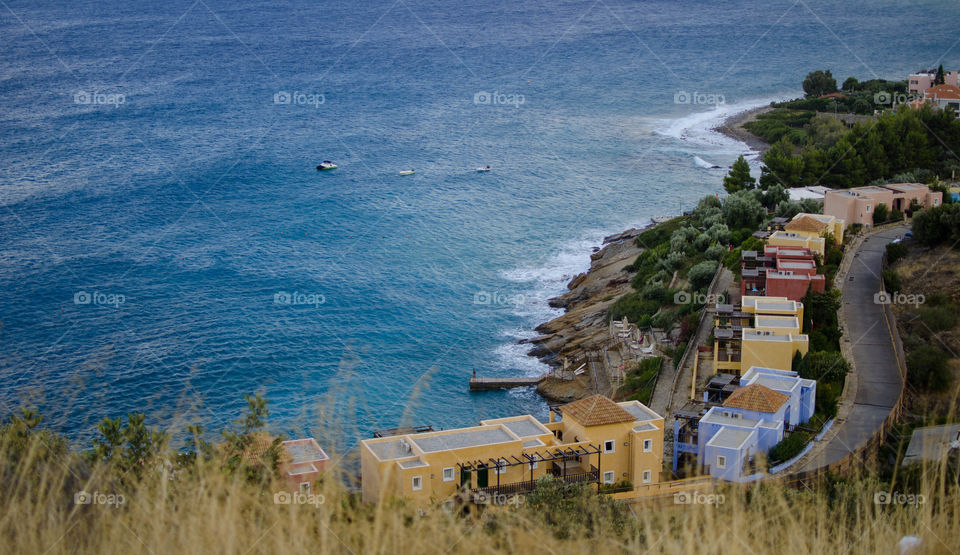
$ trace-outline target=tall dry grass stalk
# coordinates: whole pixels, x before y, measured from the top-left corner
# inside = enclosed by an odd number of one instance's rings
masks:
[[[931,467],[919,478],[918,491],[904,492],[925,497],[918,505],[875,505],[875,493],[887,489],[869,476],[820,484],[814,489],[791,489],[775,484],[721,487],[723,503],[678,505],[670,498],[631,505],[627,517],[618,523],[593,495],[573,515],[558,507],[492,507],[479,514],[454,515],[436,507],[423,513],[396,500],[366,506],[340,485],[345,477],[332,473],[313,491],[324,499],[316,505],[274,504],[273,483],[261,488],[226,475],[212,463],[202,463],[190,471],[171,473],[169,465],[159,464],[147,469],[142,479],[118,477],[112,469],[86,465],[79,455],[61,452],[50,436],[34,434],[20,444],[5,435],[0,530],[5,553],[376,553],[380,554],[453,552],[592,553],[623,552],[688,553],[897,553],[899,539],[910,534],[922,540],[920,553],[950,553],[960,549],[960,497],[945,466]],[[82,490],[105,496],[90,504],[75,504],[75,494]],[[123,494],[123,505],[100,505],[112,495]]]

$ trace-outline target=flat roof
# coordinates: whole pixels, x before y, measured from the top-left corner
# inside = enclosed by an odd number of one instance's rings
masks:
[[[537,422],[530,418],[529,419],[517,420],[503,422],[499,422],[509,429],[520,438],[543,435],[551,433],[550,431],[544,428]]]
[[[799,319],[795,316],[781,316],[759,315],[755,319],[755,326],[760,327],[791,328],[789,329],[799,328]]]
[[[305,439],[284,441],[283,446],[292,458],[292,464],[299,464],[330,459],[313,439]]]
[[[791,334],[777,334],[763,330],[758,330],[750,328],[743,330],[742,340],[752,340],[776,342],[791,342],[792,338]]]
[[[786,268],[807,269],[815,268],[815,263],[811,260],[783,260],[778,262],[778,266]]]
[[[405,469],[421,467],[428,466],[425,462],[418,458],[414,459],[405,461],[401,461],[397,463],[401,468]]]
[[[736,428],[725,428],[716,433],[707,444],[711,446],[736,449],[742,446],[753,434],[753,430],[748,430]]]
[[[433,452],[458,449],[516,441],[516,439],[499,426],[490,426],[459,431],[438,433],[411,437],[412,441],[425,452]]]
[[[365,443],[380,460],[386,460],[399,458],[408,456],[412,454],[410,447],[406,440],[402,438],[397,438],[389,441],[371,442]]]
[[[633,432],[643,432],[657,430],[656,426],[648,422],[644,422],[633,428]]]
[[[617,403],[634,417],[636,421],[645,421],[661,419],[662,417],[647,407],[643,405],[638,401],[624,401],[626,402]]]
[[[775,390],[791,390],[799,384],[799,378],[779,377],[767,374],[761,374],[751,381],[751,383],[763,385]]]
[[[755,428],[761,421],[749,418],[739,416],[735,417],[722,415],[723,410],[731,411],[722,407],[713,407],[701,418],[701,422],[729,426],[737,426],[745,428]]]
[[[545,444],[540,439],[534,438],[534,439],[523,442],[522,446],[525,448],[529,448],[545,446]]]

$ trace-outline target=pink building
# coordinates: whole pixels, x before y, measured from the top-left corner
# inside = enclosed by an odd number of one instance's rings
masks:
[[[815,292],[823,292],[825,288],[825,277],[817,273],[813,254],[809,249],[792,247],[781,247],[767,245],[761,257],[756,251],[746,251],[742,253],[741,283],[740,288],[741,297],[748,295],[755,296],[783,297],[800,302],[810,288]]]
[[[330,459],[313,438],[290,440],[282,442],[283,451],[281,455],[280,466],[281,475],[287,486],[287,490],[293,493],[302,493],[307,494],[311,493],[312,484],[317,481],[329,464]]]
[[[908,211],[915,200],[923,209],[938,206],[942,201],[942,193],[930,190],[926,185],[918,183],[902,183],[860,187],[843,190],[832,190],[825,193],[824,213],[846,221],[847,225],[860,224],[867,228],[873,226],[873,215],[878,205],[883,204],[890,210]]]
[[[922,95],[928,89],[934,86],[933,83],[937,72],[923,72],[909,75],[908,82],[908,94]],[[956,87],[960,87],[960,76],[958,72],[948,71],[945,74],[944,84]]]

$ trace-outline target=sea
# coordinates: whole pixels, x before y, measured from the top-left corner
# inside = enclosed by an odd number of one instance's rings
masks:
[[[474,425],[481,419],[528,413],[546,419],[548,406],[532,389],[469,393],[470,376],[535,376],[547,370],[518,340],[535,337],[534,327],[560,314],[547,305],[588,262],[602,237],[692,208],[699,197],[721,193],[724,170],[742,153],[756,165],[756,152],[712,130],[728,116],[777,100],[798,97],[807,71],[829,68],[835,77],[902,79],[920,68],[960,66],[956,1],[764,0],[441,1],[437,0],[315,1],[195,0],[160,2],[6,0],[0,20],[0,416],[35,405],[49,426],[85,446],[100,420],[143,411],[151,424],[180,438],[186,425],[201,424],[213,437],[243,415],[248,393],[268,398],[270,430],[292,437],[315,436],[327,449],[346,453],[375,430],[411,424],[447,428]],[[322,160],[335,161],[337,170],[316,171]]]

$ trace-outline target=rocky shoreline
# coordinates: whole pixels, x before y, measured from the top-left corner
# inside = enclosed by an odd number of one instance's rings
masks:
[[[591,255],[591,263],[588,271],[577,275],[568,283],[568,292],[549,300],[550,306],[566,309],[564,314],[535,328],[540,335],[535,338],[521,341],[533,345],[528,354],[537,357],[555,370],[562,368],[564,358],[571,360],[578,358],[585,352],[598,349],[608,338],[607,309],[621,296],[633,290],[630,284],[633,273],[626,270],[643,249],[634,241],[638,235],[655,224],[643,229],[632,229],[604,238],[602,247]],[[557,402],[567,402],[593,394],[594,384],[590,376],[584,375],[571,380],[548,375],[537,387],[538,393],[549,400]]]
[[[533,345],[528,355],[537,357],[553,370],[537,385],[537,392],[549,401],[560,403],[572,401],[594,394],[596,385],[591,376],[585,374],[568,380],[553,374],[563,367],[565,357],[569,361],[577,359],[587,352],[598,350],[609,337],[606,315],[608,309],[619,297],[632,291],[630,282],[634,273],[626,269],[642,251],[635,240],[640,233],[659,224],[654,222],[642,229],[635,228],[604,238],[601,247],[592,254],[589,271],[577,275],[567,284],[567,293],[548,300],[551,307],[566,309],[564,314],[534,328],[541,335],[521,342]],[[770,110],[772,106],[763,106],[732,115],[714,130],[746,144],[761,155],[771,146],[742,127],[745,123]]]

